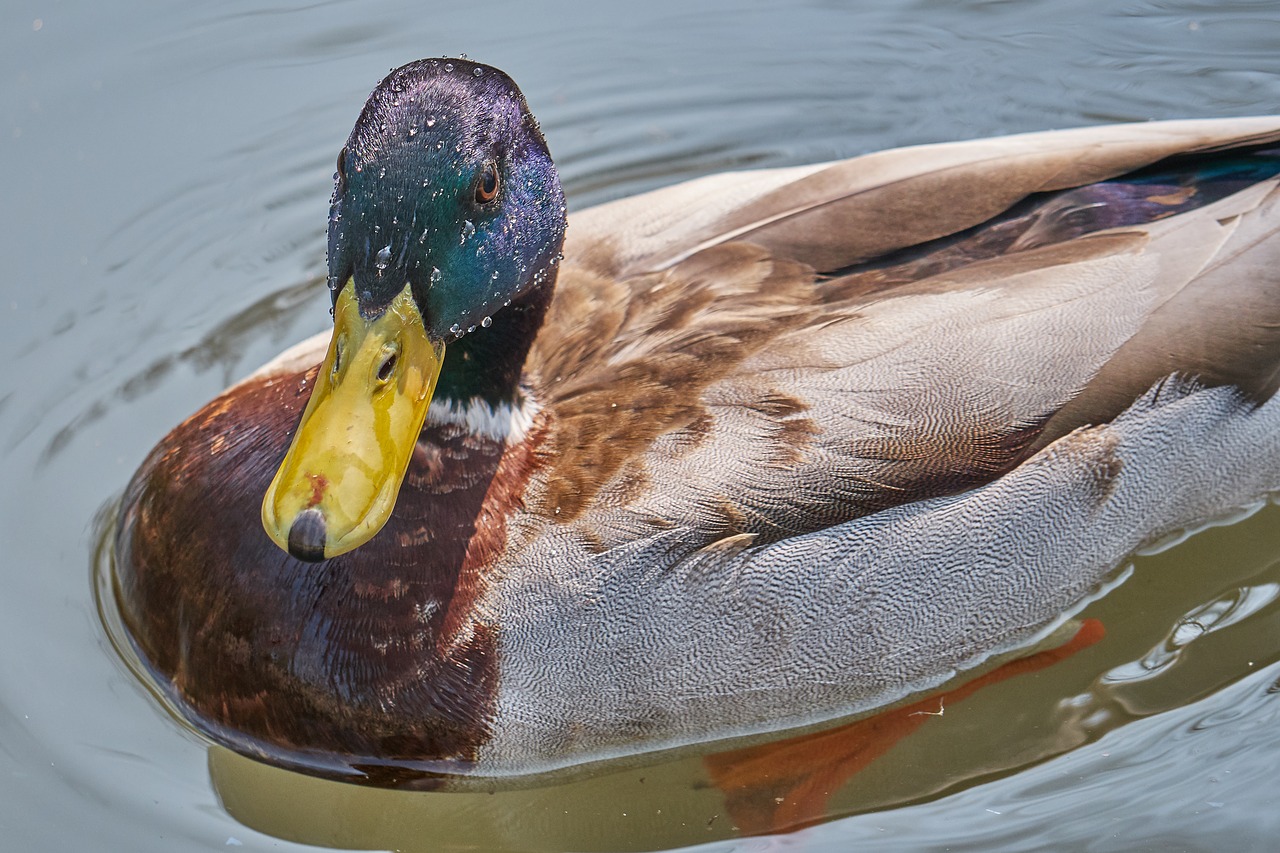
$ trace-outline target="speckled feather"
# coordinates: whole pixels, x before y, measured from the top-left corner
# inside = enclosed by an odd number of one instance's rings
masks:
[[[708,239],[705,225],[695,231],[700,251],[654,271],[607,277],[623,268],[636,270],[638,251],[650,237],[594,237],[599,221],[620,222],[611,207],[571,231],[570,258],[585,257],[596,271],[568,265],[529,365],[536,395],[551,412],[554,428],[543,452],[553,460],[546,478],[535,478],[526,505],[565,524],[600,549],[653,530],[683,525],[692,545],[746,532],[768,540],[811,530],[897,504],[970,488],[1008,471],[1035,449],[1081,425],[1111,419],[1162,377],[1178,372],[1271,395],[1280,348],[1280,301],[1263,283],[1274,279],[1280,249],[1257,238],[1275,231],[1274,181],[1168,221],[1141,222],[1080,238],[1063,216],[1061,198],[954,245],[938,248],[894,282],[894,266],[847,272],[852,257],[812,250],[815,233],[845,247],[847,222],[875,218],[883,234],[939,237],[983,221],[951,218],[967,198],[975,216],[988,216],[1040,189],[1140,167],[1186,146],[1195,149],[1223,143],[1202,122],[1081,131],[891,152],[820,170],[798,169],[807,192],[825,188],[813,207],[788,202],[808,224],[802,242],[786,243],[770,230],[786,221],[760,213],[761,200],[723,211],[723,227],[740,232],[745,209],[770,222],[742,233],[773,245]],[[1228,301],[1211,268],[1224,257],[1249,272]],[[686,185],[614,206],[658,210],[692,192]],[[992,189],[991,165],[1004,147],[1034,162],[1011,168]],[[1236,324],[1242,302],[1254,308],[1253,335],[1226,334],[1214,324]],[[924,201],[949,213],[946,232],[930,219],[927,235],[918,223]],[[868,160],[895,181],[871,187],[855,164]],[[1245,121],[1225,137],[1257,143],[1259,123]],[[677,244],[683,239],[666,223],[657,233]],[[875,238],[880,251],[905,248],[884,238]],[[841,197],[830,187],[841,181],[856,188]],[[1093,202],[1087,210],[1096,219],[1110,211]],[[743,178],[770,187],[769,173]],[[766,198],[790,198],[783,189],[771,189]],[[1179,212],[1178,203],[1165,203],[1163,216]],[[829,278],[819,261],[841,268]],[[1232,236],[1248,213],[1247,233]]]

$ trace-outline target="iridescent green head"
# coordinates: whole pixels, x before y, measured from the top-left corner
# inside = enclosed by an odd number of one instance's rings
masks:
[[[376,534],[390,515],[445,359],[445,345],[484,325],[508,305],[552,286],[564,238],[565,210],[562,190],[544,139],[517,86],[501,71],[463,59],[420,60],[395,70],[372,92],[339,158],[329,224],[328,257],[335,326],[333,338],[291,446],[263,501],[263,524],[272,539],[299,559],[319,560],[350,551]],[[494,336],[485,346],[501,349],[501,323],[477,333]]]
[[[429,335],[440,340],[454,339],[546,276],[561,251],[565,222],[563,193],[543,136],[515,82],[498,69],[463,60],[427,59],[395,69],[371,94],[339,158],[329,228],[329,284],[335,299],[350,280],[363,317],[381,313],[408,284]]]

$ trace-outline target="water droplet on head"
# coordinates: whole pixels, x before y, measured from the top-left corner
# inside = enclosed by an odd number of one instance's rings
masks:
[[[475,234],[476,228],[472,221],[468,220],[464,220],[461,231],[461,242],[464,242]]]
[[[475,331],[476,327],[475,325],[472,325],[468,327],[467,332],[471,333]]]
[[[492,318],[489,316],[485,316],[480,323],[481,327],[485,328],[489,328],[492,324]]]
[[[462,333],[461,327],[455,323],[449,327],[449,332],[456,337],[460,337]]]
[[[483,76],[483,70],[478,67],[473,69],[473,73],[475,77],[479,77]]]
[[[444,143],[442,140],[438,140],[440,141],[437,141],[435,147],[437,151],[442,150]]]
[[[450,72],[450,74],[453,70],[453,64],[447,62],[444,67],[446,72]]]
[[[410,126],[408,129],[408,137],[412,137],[416,135],[417,131],[416,127]]]
[[[425,121],[425,124],[428,129],[435,126],[437,118],[433,115],[428,115]]]
[[[438,267],[433,267],[432,271],[429,277],[429,283],[432,285],[438,284],[442,277],[442,273]]]
[[[388,268],[391,251],[390,244],[377,251],[375,262],[375,266],[380,273]]]
[[[495,270],[490,275],[491,281],[497,281],[499,277],[499,271]]]

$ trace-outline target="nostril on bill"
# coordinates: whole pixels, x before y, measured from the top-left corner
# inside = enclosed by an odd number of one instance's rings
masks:
[[[291,555],[300,560],[311,562],[318,562],[325,559],[326,524],[322,512],[315,506],[302,511],[296,518],[290,529],[288,540],[288,549]]]

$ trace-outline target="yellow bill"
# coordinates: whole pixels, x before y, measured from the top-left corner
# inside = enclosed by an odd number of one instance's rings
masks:
[[[262,524],[273,541],[297,558],[315,561],[334,557],[366,543],[389,519],[428,409],[444,357],[444,344],[429,338],[408,286],[374,320],[364,320],[359,311],[351,282],[340,293],[334,309],[334,333],[293,441],[263,500]]]

